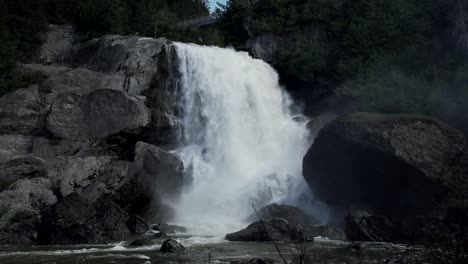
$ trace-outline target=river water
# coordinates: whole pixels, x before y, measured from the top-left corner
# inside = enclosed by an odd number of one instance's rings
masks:
[[[268,259],[278,263],[282,262],[272,243],[242,242],[226,242],[195,244],[189,245],[191,238],[177,238],[187,246],[185,253],[179,254],[159,253],[160,244],[156,244],[152,246],[138,247],[126,247],[122,245],[88,245],[66,246],[27,246],[23,247],[13,246],[0,246],[0,264],[6,264],[108,264],[144,264],[167,263],[227,263],[231,264],[240,263],[256,258]],[[331,241],[323,239],[319,239],[314,242],[298,246],[290,244],[280,243],[280,250],[286,259],[290,260],[293,258],[291,252],[302,251],[306,250],[312,263],[383,263],[387,260],[400,254],[404,254],[408,250],[405,246],[380,243],[372,243],[366,244],[366,248],[361,254],[350,247],[348,243],[340,241]]]

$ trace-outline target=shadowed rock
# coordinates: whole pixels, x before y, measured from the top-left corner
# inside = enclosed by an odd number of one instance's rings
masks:
[[[317,224],[318,220],[309,215],[305,213],[300,209],[294,206],[288,205],[282,205],[274,203],[272,204],[261,208],[258,212],[262,218],[262,220],[270,220],[280,218],[287,220],[290,224],[295,225],[309,226],[310,225]],[[256,213],[255,213],[248,217],[248,221],[259,221],[258,217]]]
[[[304,234],[302,228],[299,226],[294,226],[289,224],[286,220],[282,219],[273,219],[273,220],[261,222],[256,222],[248,226],[244,229],[240,231],[233,233],[227,234],[225,238],[229,241],[279,241],[298,242],[302,242],[304,239]]]
[[[18,156],[13,159],[0,164],[0,191],[1,191],[7,188],[13,183],[17,181],[25,178],[29,178],[46,177],[47,173],[47,168],[44,160],[40,158],[24,156]]]
[[[45,115],[43,112],[38,90],[38,86],[32,86],[26,89],[19,89],[0,98],[0,133],[5,134],[16,134],[29,135],[32,133],[45,128]]]
[[[367,113],[354,113],[337,119],[323,128],[304,158],[303,165],[303,174],[316,197],[336,207],[345,208],[349,205],[360,208],[367,208],[378,213],[384,212],[388,215],[412,215],[428,213],[439,206],[443,206],[444,199],[454,188],[455,182],[464,177],[457,172],[457,168],[464,165],[459,162],[465,147],[465,139],[460,132],[441,122],[424,116],[398,115],[393,116]]]
[[[179,253],[185,251],[185,247],[177,241],[173,239],[169,239],[165,241],[164,241],[161,247],[160,251],[166,253]]]

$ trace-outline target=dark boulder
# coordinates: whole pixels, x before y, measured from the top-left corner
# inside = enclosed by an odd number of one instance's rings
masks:
[[[307,226],[317,224],[318,220],[307,214],[300,209],[294,206],[273,203],[260,209],[258,212],[264,221],[280,218],[287,220],[290,224],[294,225],[298,225]],[[248,217],[248,221],[258,221],[258,215],[255,213]]]
[[[244,229],[234,233],[227,234],[225,238],[229,241],[283,241],[300,242],[304,241],[304,234],[302,228],[299,226],[294,226],[289,224],[286,220],[282,219],[273,219],[273,220],[261,222],[256,222],[248,226]]]
[[[180,189],[182,187],[184,175],[183,176],[184,166],[181,160],[175,155],[161,149],[153,145],[142,142],[138,142],[135,147],[135,164],[140,170],[138,173],[147,178],[151,178],[153,186],[155,186],[155,191],[161,196],[170,196],[176,194]]]
[[[0,244],[32,244],[36,242],[38,234],[37,231],[40,220],[40,211],[56,203],[57,199],[52,190],[52,185],[49,179],[41,178],[34,178],[20,180],[11,185],[9,189],[0,193]]]
[[[369,241],[384,242],[393,241],[395,238],[395,231],[396,227],[394,225],[390,220],[383,216],[377,215],[373,215],[369,213],[362,211],[357,211],[347,216],[345,220],[346,226],[345,232],[348,240],[355,241]]]
[[[164,241],[161,247],[160,251],[164,253],[179,253],[184,251],[185,249],[185,247],[177,241],[173,239],[169,239],[165,241]]]
[[[444,201],[453,190],[459,180],[466,181],[466,177],[460,174],[458,168],[463,165],[460,160],[465,148],[465,140],[462,133],[439,121],[424,116],[404,115],[385,115],[366,113],[355,113],[338,118],[323,128],[304,158],[303,165],[303,174],[315,196],[333,206],[344,209],[349,205],[395,216],[425,214],[444,205]]]
[[[111,195],[104,195],[92,203],[75,193],[74,193],[66,197],[48,210],[44,211],[42,215],[42,221],[39,230],[39,235],[38,239],[40,243],[49,244],[101,244],[125,240],[133,236],[127,226],[127,222],[129,217],[127,212],[114,202]]]

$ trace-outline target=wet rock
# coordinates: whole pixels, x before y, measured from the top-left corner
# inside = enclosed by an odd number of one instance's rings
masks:
[[[284,241],[299,242],[304,241],[304,234],[302,228],[299,226],[294,226],[289,224],[286,220],[282,219],[273,219],[273,220],[261,222],[256,222],[247,226],[248,227],[238,232],[227,234],[226,236],[226,240],[231,241]]]
[[[142,142],[137,142],[135,149],[135,164],[142,169],[138,172],[147,178],[153,179],[152,180],[157,192],[160,196],[170,196],[176,194],[180,189],[183,183],[183,175],[184,167],[182,161],[175,155],[167,152],[153,145]]]
[[[21,179],[27,178],[46,177],[47,173],[47,168],[44,160],[39,158],[34,157],[22,156],[17,156],[13,159],[2,163],[0,163],[0,191],[4,190],[10,186],[13,183]]]
[[[150,246],[154,245],[156,241],[153,239],[149,237],[145,236],[145,237],[140,238],[130,242],[128,245],[128,246],[133,247]]]
[[[335,226],[327,225],[318,225],[314,226],[305,226],[303,227],[305,236],[306,236],[306,240],[312,240],[316,237],[320,237],[327,238],[333,240],[339,240],[343,241],[347,239],[346,235],[343,229]]]
[[[130,96],[123,92],[114,90],[99,90],[85,96],[69,93],[59,95],[53,104],[47,120],[47,127],[55,136],[66,139],[77,140],[87,140],[105,137],[123,131],[128,131],[146,126],[150,120],[150,111],[145,107],[144,98]]]
[[[441,122],[428,117],[409,115],[384,115],[368,113],[355,113],[338,118],[323,128],[304,158],[303,165],[303,174],[314,194],[320,199],[335,207],[346,209],[349,206],[364,208],[391,216],[427,214],[444,206],[444,201],[453,190],[456,182],[466,181],[466,177],[456,172],[458,167],[463,166],[460,159],[465,148],[465,140],[462,133]]]
[[[374,215],[364,211],[357,211],[346,217],[345,221],[346,225],[345,231],[347,236],[348,240],[355,241],[368,241],[383,242],[387,242],[391,241],[395,239],[395,231],[396,227],[394,225],[390,220],[383,216],[378,215]]]
[[[177,60],[176,50],[174,45],[166,45],[159,55],[158,62],[158,70],[154,78],[153,83],[150,88],[143,93],[147,98],[148,107],[152,110],[152,119],[144,134],[145,141],[150,143],[170,149],[177,145],[176,129],[180,126],[179,122],[181,114],[178,104],[181,99],[178,90],[178,85],[180,77],[177,67],[177,63],[173,62]]]
[[[317,224],[318,220],[315,219],[311,216],[305,213],[300,209],[294,206],[288,205],[282,205],[274,203],[260,209],[258,212],[264,221],[270,220],[278,218],[282,218],[288,221],[290,224],[295,225],[309,226],[310,225]],[[254,213],[247,219],[250,221],[259,221],[258,217],[256,213]]]
[[[242,264],[273,264],[273,261],[268,259],[263,259],[255,258],[247,261],[239,262]]]
[[[132,233],[139,234],[143,234],[150,230],[150,228],[147,222],[141,217],[137,215],[132,215],[127,222],[127,225]]]
[[[162,232],[168,234],[185,233],[187,232],[187,228],[182,226],[172,225],[167,224],[163,223],[159,223],[161,224],[155,225],[152,227],[152,231],[153,230]]]
[[[164,253],[179,253],[184,251],[185,249],[185,247],[177,241],[173,239],[169,239],[165,241],[164,241],[161,247],[160,251]]]
[[[45,128],[45,116],[43,112],[38,90],[38,86],[35,85],[25,89],[20,89],[0,97],[0,134],[15,134],[30,135],[33,133]]]

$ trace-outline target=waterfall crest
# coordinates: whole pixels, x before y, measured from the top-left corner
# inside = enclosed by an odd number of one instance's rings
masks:
[[[292,104],[290,97],[280,87],[277,74],[273,68],[263,61],[251,58],[246,52],[237,52],[231,49],[175,43],[180,80],[177,89],[181,94],[179,105],[182,113],[181,128],[179,132],[180,148],[176,151],[185,164],[187,176],[191,181],[176,204],[176,222],[189,227],[194,233],[217,235],[223,235],[244,227],[243,219],[252,213],[251,203],[259,207],[289,196],[297,185],[304,184],[302,176],[302,160],[310,144],[305,123],[296,121],[290,109]]]

